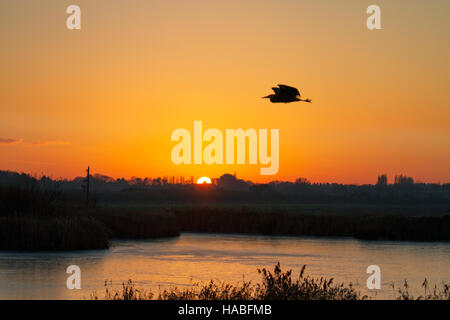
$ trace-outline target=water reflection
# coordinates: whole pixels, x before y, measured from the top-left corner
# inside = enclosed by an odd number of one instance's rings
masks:
[[[162,239],[147,241],[115,241],[109,250],[66,252],[57,253],[53,252],[28,253],[18,252],[0,252],[0,299],[70,299],[89,298],[92,292],[96,291],[103,297],[104,280],[109,280],[118,285],[131,278],[139,286],[150,288],[157,293],[160,287],[179,286],[186,286],[198,281],[206,281],[213,279],[232,281],[249,280],[258,281],[257,267],[271,267],[280,260],[282,267],[298,270],[305,264],[309,275],[332,277],[341,282],[352,283],[364,291],[367,277],[366,268],[372,264],[380,265],[382,272],[382,288],[377,297],[392,298],[393,294],[390,283],[394,281],[398,286],[406,278],[415,289],[419,289],[424,277],[428,278],[430,283],[450,282],[450,245],[445,243],[375,242],[358,241],[351,239],[336,239],[207,234],[182,234],[179,238]],[[69,275],[65,273],[67,267],[73,264],[80,266],[82,274],[82,290],[66,290],[66,280]]]

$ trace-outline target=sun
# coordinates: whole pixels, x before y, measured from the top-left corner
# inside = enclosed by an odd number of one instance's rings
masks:
[[[212,182],[210,178],[208,177],[202,177],[197,180],[197,184],[211,184]]]

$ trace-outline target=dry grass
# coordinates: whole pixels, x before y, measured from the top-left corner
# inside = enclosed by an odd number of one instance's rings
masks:
[[[264,268],[258,271],[262,278],[262,282],[253,285],[251,281],[246,281],[236,284],[232,284],[224,282],[211,281],[204,284],[198,283],[189,288],[171,288],[165,289],[158,294],[157,299],[162,300],[352,300],[365,299],[366,297],[359,294],[351,285],[347,286],[340,284],[334,284],[333,279],[317,278],[312,278],[305,275],[305,265],[301,270],[297,279],[292,277],[292,270],[283,272],[279,263],[274,267],[273,272]],[[106,285],[104,300],[127,300],[132,299],[137,300],[146,298],[151,299],[155,296],[151,291],[140,289],[136,289],[133,282],[130,279],[126,284],[122,284],[122,288],[118,290],[109,289]],[[99,299],[95,292],[91,297],[93,299]]]
[[[113,290],[108,288],[112,283],[108,284],[105,280],[105,294],[103,300],[151,300],[153,297],[153,292],[139,289],[136,289],[134,284],[131,279],[127,281],[129,282],[123,284],[119,290]],[[100,300],[96,293],[96,292],[92,293],[90,298],[93,300]]]
[[[111,283],[105,282],[105,296],[101,299],[95,292],[91,295],[91,299],[118,300],[150,300],[154,298],[161,300],[365,300],[370,297],[361,294],[353,288],[351,284],[347,286],[343,284],[334,284],[333,279],[315,278],[305,275],[306,265],[301,269],[298,277],[294,278],[292,274],[292,270],[282,271],[280,263],[274,266],[273,272],[267,269],[258,269],[262,282],[253,285],[251,281],[244,281],[237,284],[232,284],[224,282],[211,281],[207,283],[197,283],[188,288],[179,288],[175,287],[164,289],[156,296],[151,290],[137,289],[131,279],[118,290],[110,289]],[[450,286],[444,283],[440,289],[435,285],[431,291],[426,278],[422,285],[425,294],[415,297],[409,293],[409,286],[406,280],[401,288],[396,289],[393,284],[392,287],[398,300],[450,300]]]
[[[409,293],[409,289],[410,287],[406,279],[403,284],[401,288],[396,288],[394,284],[391,284],[392,288],[396,294],[397,300],[450,300],[450,285],[442,283],[440,288],[435,284],[430,291],[428,280],[426,278],[422,284],[422,288],[424,291],[424,295],[415,296]]]

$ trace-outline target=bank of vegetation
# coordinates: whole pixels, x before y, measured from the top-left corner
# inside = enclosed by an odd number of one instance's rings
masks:
[[[377,215],[331,214],[300,214],[279,210],[266,211],[249,208],[226,208],[187,206],[173,208],[173,212],[183,232],[237,233],[274,235],[311,236],[342,237],[352,237],[365,240],[395,240],[418,241],[450,241],[450,215],[425,217],[401,215]]]
[[[16,186],[0,187],[0,250],[72,250],[103,249],[108,248],[111,239],[137,239],[173,236],[179,235],[179,229],[174,217],[170,212],[156,212],[145,210],[133,210],[118,208],[103,208],[95,206],[88,208],[82,204],[78,204],[68,201],[57,185],[43,185],[38,183],[25,186]]]
[[[327,202],[314,205],[290,202],[288,206],[275,206],[275,202],[236,202],[230,201],[223,203],[199,200],[193,204],[182,202],[166,202],[162,205],[151,201],[144,205],[140,202],[136,203],[133,197],[119,206],[98,202],[92,193],[88,203],[84,196],[78,197],[61,187],[63,182],[42,178],[38,180],[25,175],[19,175],[23,181],[6,184],[0,183],[0,250],[75,250],[108,248],[111,239],[146,239],[177,236],[182,232],[238,233],[249,234],[305,236],[348,237],[365,240],[450,241],[450,207],[446,203],[434,204],[417,204],[331,203]],[[205,193],[201,188],[192,192]]]

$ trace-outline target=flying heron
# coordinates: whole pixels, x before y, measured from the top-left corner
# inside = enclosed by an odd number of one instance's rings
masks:
[[[264,98],[269,98],[272,103],[288,103],[292,102],[301,101],[310,103],[313,102],[309,99],[301,99],[301,96],[297,88],[285,85],[279,84],[278,87],[273,87],[272,90],[276,93],[263,97]]]

